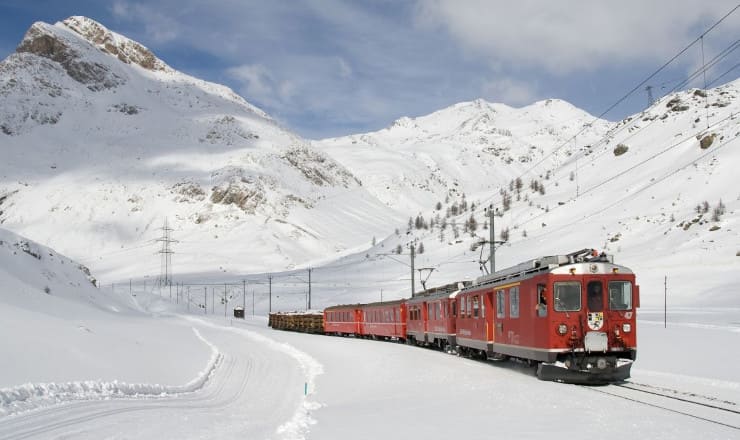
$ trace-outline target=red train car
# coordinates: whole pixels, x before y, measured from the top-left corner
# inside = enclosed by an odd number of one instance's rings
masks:
[[[408,318],[407,334],[409,342],[424,345],[434,346],[446,351],[454,347],[456,334],[454,314],[455,313],[454,300],[457,291],[450,293],[447,289],[440,292],[430,292],[422,293],[407,300]]]
[[[361,305],[360,310],[361,314],[360,335],[375,338],[405,340],[407,335],[406,304],[405,300],[391,301]]]
[[[361,314],[360,309],[361,305],[356,304],[354,305],[341,305],[329,307],[324,310],[324,334],[343,335],[361,335]]]
[[[636,309],[639,305],[639,289],[633,272],[628,268],[614,264],[611,257],[587,249],[569,254],[535,259],[481,278],[457,295],[460,312],[456,320],[457,344],[461,352],[474,352],[493,359],[508,356],[539,362],[538,375],[541,379],[591,383],[623,380],[629,377],[631,363],[636,357]]]

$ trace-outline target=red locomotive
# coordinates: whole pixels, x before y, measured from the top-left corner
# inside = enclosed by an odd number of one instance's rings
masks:
[[[623,380],[629,377],[632,362],[636,357],[636,310],[639,306],[639,287],[631,270],[613,263],[612,257],[586,249],[566,255],[549,256],[531,260],[477,279],[472,283],[463,283],[423,292],[409,299],[382,303],[333,306],[324,310],[324,332],[329,334],[391,339],[489,359],[517,358],[537,365],[537,376],[544,380],[558,380],[574,383],[603,383]]]
[[[639,290],[633,272],[626,267],[613,264],[612,257],[588,249],[566,255],[552,256],[532,260],[478,279],[473,285],[460,291],[456,299],[460,305],[456,323],[456,343],[462,353],[473,352],[490,358],[513,357],[538,363],[537,375],[540,379],[584,383],[598,383],[624,380],[629,377],[632,362],[636,357],[636,309],[639,305]]]

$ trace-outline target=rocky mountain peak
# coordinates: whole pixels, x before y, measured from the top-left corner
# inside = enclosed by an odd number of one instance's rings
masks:
[[[110,67],[94,57],[85,56],[88,51],[92,48],[86,47],[85,43],[71,38],[58,28],[60,26],[52,26],[42,22],[36,22],[30,28],[15,51],[20,54],[28,53],[50,59],[60,64],[69,76],[80,83],[85,84],[91,91],[98,91],[115,87],[125,82],[122,77],[111,71]]]
[[[128,64],[135,64],[147,70],[160,71],[165,71],[172,70],[168,65],[159,59],[148,49],[139,43],[129,39],[121,35],[111,31],[101,24],[89,18],[81,16],[71,16],[60,23],[64,26],[83,37],[86,40],[97,47],[104,52],[116,57],[121,61]]]

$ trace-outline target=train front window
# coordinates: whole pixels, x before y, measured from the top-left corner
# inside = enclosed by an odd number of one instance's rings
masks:
[[[556,282],[554,285],[554,307],[556,311],[577,311],[581,309],[581,284],[578,282]]]
[[[626,281],[609,281],[609,308],[612,310],[632,310],[632,286],[630,282]]]
[[[599,312],[603,311],[603,290],[601,281],[592,281],[588,283],[587,289],[588,299],[587,297],[589,311],[594,312]]]

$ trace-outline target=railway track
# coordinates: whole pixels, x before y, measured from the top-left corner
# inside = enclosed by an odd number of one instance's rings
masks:
[[[711,396],[644,384],[629,382],[614,384],[603,387],[585,387],[591,391],[612,396],[710,423],[726,427],[736,431],[740,431],[740,408],[737,403]]]

